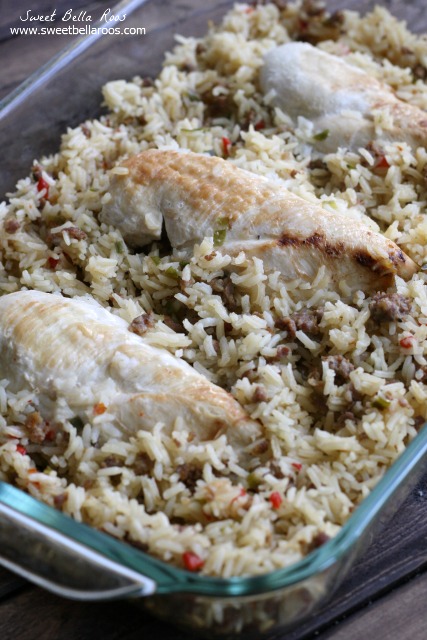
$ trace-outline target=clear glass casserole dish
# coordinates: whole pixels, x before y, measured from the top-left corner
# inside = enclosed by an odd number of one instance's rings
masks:
[[[170,620],[170,612],[174,611],[173,623],[208,637],[234,637],[240,635],[257,638],[274,630],[290,628],[310,615],[330,598],[370,539],[397,508],[421,475],[427,455],[427,429],[424,428],[352,516],[337,536],[293,566],[266,575],[246,578],[221,579],[202,577],[168,565],[106,535],[76,522],[9,485],[0,482],[0,563],[44,587],[67,597],[89,599],[135,598],[156,615]],[[17,179],[26,174],[35,155],[53,152],[65,127],[74,125],[98,112],[101,86],[108,80],[135,75],[153,75],[158,71],[165,51],[171,49],[174,34],[199,35],[205,31],[207,19],[217,20],[231,6],[232,2],[206,2],[189,12],[188,7],[152,2],[131,2],[120,5],[122,12],[132,16],[127,24],[148,27],[145,38],[89,37],[80,40],[33,76],[0,104],[0,127],[5,154],[0,159],[0,194],[10,190]],[[40,126],[40,114],[45,114],[49,108],[49,121]],[[360,10],[367,10],[372,3],[364,3]],[[331,3],[330,10],[343,3]],[[398,14],[397,8],[391,3],[390,9]]]

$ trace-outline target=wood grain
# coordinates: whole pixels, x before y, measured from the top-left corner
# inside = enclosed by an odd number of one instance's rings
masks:
[[[427,573],[415,577],[409,582],[402,585],[374,603],[370,603],[362,610],[340,621],[326,632],[318,637],[324,640],[359,640],[364,637],[368,639],[373,638],[392,640],[413,639],[421,639],[426,637],[427,613]]]
[[[47,36],[26,35],[12,36],[10,32],[11,27],[33,26],[26,22],[20,21],[20,16],[25,17],[30,8],[33,14],[50,15],[56,7],[56,20],[52,23],[46,23],[47,26],[61,25],[61,18],[67,9],[72,5],[74,14],[81,10],[85,10],[93,16],[94,21],[99,19],[107,6],[105,0],[93,0],[89,2],[85,0],[75,0],[71,3],[64,0],[57,2],[49,2],[49,0],[40,0],[36,2],[30,2],[18,3],[13,0],[2,0],[1,7],[3,12],[0,16],[0,99],[5,96],[28,77],[32,73],[48,61],[66,46],[76,39],[74,35],[54,34]],[[6,6],[2,7],[4,1]]]
[[[266,640],[307,640],[315,637],[322,640],[355,640],[377,638],[381,640],[425,640],[427,617],[427,476],[407,499],[391,522],[379,533],[330,602],[312,618],[291,632],[271,635]],[[161,637],[165,640],[184,640],[187,636],[171,626],[157,621],[134,604],[123,602],[96,604],[67,601],[32,586],[13,574],[0,568],[0,638],[6,640],[91,640],[99,638],[106,640],[134,640],[144,637]],[[69,36],[48,36],[50,38],[10,37],[10,26],[17,24],[21,11],[30,8],[48,13],[56,6],[58,17],[71,5],[74,9],[85,8],[97,17],[107,5],[105,0],[75,0],[71,3],[66,0],[38,0],[19,3],[14,0],[2,0],[0,18],[0,98],[63,47],[73,37]],[[405,16],[410,27],[417,31],[427,30],[427,16],[425,12],[425,0],[389,0],[388,5],[391,11],[400,17]],[[192,7],[200,7],[203,3],[199,0],[188,0],[178,6],[183,14]],[[348,0],[345,6],[363,11],[366,4],[363,0]],[[332,10],[344,3],[331,0],[327,4]],[[157,12],[154,23],[161,14]]]

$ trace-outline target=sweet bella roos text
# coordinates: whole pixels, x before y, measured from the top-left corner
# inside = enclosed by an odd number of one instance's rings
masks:
[[[77,22],[92,22],[93,17],[84,10],[77,13],[73,13],[73,9],[68,9],[62,17],[61,20],[64,22],[70,21]],[[54,22],[56,17],[56,9],[54,9],[52,13],[47,15],[33,14],[32,10],[28,9],[25,15],[20,17],[20,21]],[[111,9],[105,9],[100,19],[100,22],[110,23],[115,22],[120,22],[126,20],[126,13],[121,16],[117,16],[111,13]]]

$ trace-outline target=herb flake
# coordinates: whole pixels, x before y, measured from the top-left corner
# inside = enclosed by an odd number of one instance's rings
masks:
[[[372,403],[372,406],[380,410],[384,410],[390,407],[391,401],[383,396],[379,395],[378,395],[373,399]]]
[[[213,238],[213,243],[215,247],[216,247],[220,246],[224,244],[226,237],[227,231],[224,227],[223,229],[218,229],[214,231]]]
[[[167,268],[164,273],[168,276],[174,279],[178,280],[180,277],[178,270],[171,266]]]
[[[328,137],[330,132],[329,129],[326,129],[318,133],[313,136],[313,139],[317,141],[324,141]]]

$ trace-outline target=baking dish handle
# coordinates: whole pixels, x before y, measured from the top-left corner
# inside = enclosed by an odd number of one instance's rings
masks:
[[[155,591],[157,586],[155,581],[105,557],[92,549],[41,523],[23,514],[0,501],[0,564],[41,587],[64,597],[80,600],[105,600],[150,595]]]

